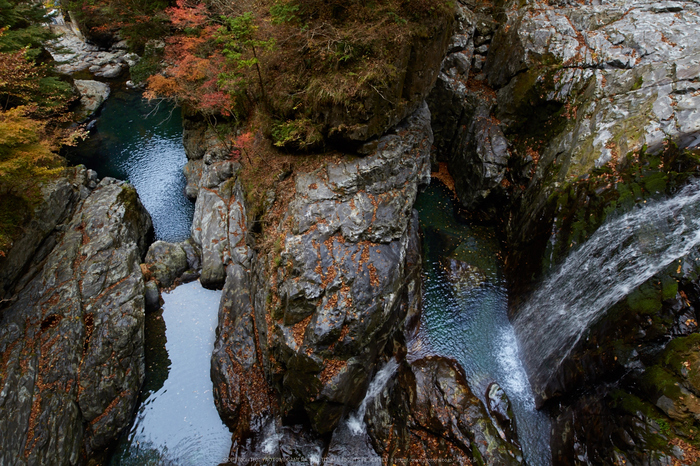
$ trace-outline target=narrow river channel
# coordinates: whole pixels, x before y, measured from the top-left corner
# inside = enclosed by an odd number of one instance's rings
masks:
[[[520,359],[514,332],[507,316],[508,294],[502,274],[500,245],[492,228],[460,223],[453,215],[452,200],[448,190],[440,183],[434,182],[418,197],[416,205],[423,233],[424,277],[424,307],[419,336],[414,343],[424,342],[422,347],[413,346],[410,350],[416,357],[427,354],[436,354],[456,359],[463,366],[472,392],[484,402],[488,386],[494,382],[498,383],[508,395],[514,411],[518,435],[528,466],[546,466],[552,463],[549,445],[550,423],[547,415],[536,410],[534,398],[527,376]]]
[[[231,441],[231,434],[221,420],[214,404],[210,371],[210,360],[214,342],[221,291],[205,290],[198,281],[182,285],[169,293],[163,293],[164,304],[162,310],[146,315],[146,376],[134,422],[129,431],[121,438],[109,464],[114,466],[171,465],[217,465],[228,457]],[[182,170],[187,160],[182,143],[182,124],[179,109],[164,104],[156,105],[143,100],[139,92],[121,89],[113,92],[102,110],[89,139],[67,156],[72,163],[82,163],[97,172],[100,178],[109,176],[128,181],[136,188],[142,201],[152,218],[157,239],[174,242],[189,238],[194,206],[184,195],[185,180]]]
[[[141,92],[136,90],[116,89],[112,93],[102,109],[88,140],[68,152],[67,157],[72,164],[83,164],[97,172],[99,177],[112,177],[130,182],[137,190],[144,206],[151,215],[157,239],[172,242],[181,241],[189,237],[194,205],[184,194],[186,182],[182,169],[187,161],[182,141],[182,123],[179,109],[164,103],[150,103],[141,97]]]

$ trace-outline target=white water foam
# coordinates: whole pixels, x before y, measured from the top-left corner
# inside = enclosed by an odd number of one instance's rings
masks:
[[[518,349],[517,341],[511,328],[504,328],[500,332],[496,339],[498,343],[498,352],[496,356],[496,361],[502,369],[501,373],[506,375],[501,381],[501,386],[512,400],[516,399],[529,410],[534,410],[535,406],[533,397],[527,375],[521,361]]]
[[[602,226],[543,283],[520,311],[513,323],[533,389],[542,394],[551,379],[556,376],[558,369],[587,329],[607,310],[637,287],[662,270],[675,260],[687,254],[700,243],[700,182],[694,181],[673,198],[648,204],[610,221]]]
[[[368,404],[380,393],[387,383],[395,373],[399,365],[395,358],[392,358],[376,373],[357,412],[349,416],[347,420],[347,425],[354,436],[366,433],[366,427],[364,418]]]

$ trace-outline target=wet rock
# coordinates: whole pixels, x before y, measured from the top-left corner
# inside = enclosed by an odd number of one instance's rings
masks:
[[[80,95],[81,110],[78,110],[81,120],[89,118],[99,109],[102,104],[108,97],[110,93],[110,89],[108,84],[92,80],[75,80],[74,83]]]
[[[0,461],[4,464],[76,464],[87,461],[103,461],[101,455],[111,447],[123,428],[128,426],[144,375],[144,280],[139,264],[145,252],[152,229],[150,217],[141,204],[133,187],[106,177],[79,206],[56,239],[56,245],[11,304],[5,304],[0,319],[0,404]]]
[[[347,423],[341,423],[334,431],[329,445],[326,454],[323,459],[324,466],[342,466],[348,462],[351,458],[362,458],[362,463],[371,466],[380,466],[384,464],[381,457],[376,453],[367,432],[353,432],[350,428]]]
[[[501,387],[495,383],[491,383],[487,390],[486,397],[487,409],[496,422],[496,427],[504,440],[517,444],[518,441],[514,415],[510,401]]]
[[[462,370],[456,361],[441,357],[427,357],[402,365],[397,376],[384,393],[376,398],[368,409],[365,417],[367,428],[376,450],[386,463],[438,460],[455,464],[523,464],[523,458],[519,446],[502,438],[480,400],[471,393]]]
[[[456,293],[463,294],[471,291],[486,282],[486,277],[484,273],[475,266],[471,264],[454,259],[442,259],[441,263],[445,272],[445,277],[451,284]]]
[[[149,280],[145,285],[145,308],[147,312],[155,311],[159,309],[161,305],[161,295],[160,290],[156,281],[154,280]]]
[[[224,464],[234,465],[239,464],[252,465],[273,462],[277,464],[293,465],[302,464],[315,465],[330,464],[322,461],[322,456],[325,446],[323,440],[309,431],[306,427],[301,425],[285,426],[278,425],[276,421],[269,419],[260,431],[260,434],[254,434],[239,445],[234,445],[231,454],[233,461]]]

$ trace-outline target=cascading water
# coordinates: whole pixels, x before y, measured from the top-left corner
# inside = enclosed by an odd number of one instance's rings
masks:
[[[359,435],[365,433],[366,429],[366,425],[364,419],[367,407],[381,391],[396,372],[399,365],[396,359],[392,358],[375,375],[357,412],[348,417],[347,422],[348,427],[354,435]]]
[[[700,243],[700,180],[689,183],[676,197],[647,204],[604,224],[549,277],[542,284],[525,304],[513,322],[533,390],[541,395],[584,332],[609,308],[675,260],[685,255]]]

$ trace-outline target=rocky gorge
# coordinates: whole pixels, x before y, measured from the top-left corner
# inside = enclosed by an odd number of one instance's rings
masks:
[[[420,323],[425,319],[426,258],[416,199],[434,177],[451,189],[458,219],[493,225],[503,246],[508,308],[536,404],[551,420],[551,464],[693,464],[700,456],[697,439],[700,415],[698,320],[697,174],[700,137],[700,44],[695,33],[700,11],[695,2],[612,2],[489,3],[457,2],[451,39],[447,30],[421,51],[445,57],[430,70],[407,65],[403,78],[412,92],[397,114],[371,120],[373,131],[352,133],[353,147],[281,169],[263,200],[251,199],[245,158],[235,159],[205,119],[184,115],[186,195],[196,199],[189,239],[179,242],[153,241],[151,221],[132,186],[78,167],[44,190],[45,201],[33,215],[26,234],[0,262],[0,416],[3,464],[97,464],[104,462],[121,431],[128,427],[144,375],[144,315],[159,308],[161,291],[198,279],[205,288],[223,289],[210,370],[216,408],[232,434],[231,465],[273,459],[285,464],[345,464],[350,456],[378,464],[435,460],[456,464],[541,464],[526,448],[506,390],[493,382],[479,393],[455,356],[421,351]],[[441,262],[453,290],[485,288],[483,265],[451,258]],[[561,347],[546,343],[568,334]],[[367,115],[380,115],[371,98]]]

